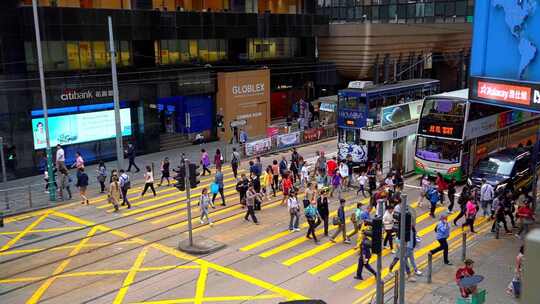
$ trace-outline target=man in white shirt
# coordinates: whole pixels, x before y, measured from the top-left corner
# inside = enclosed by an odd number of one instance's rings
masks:
[[[66,166],[65,165],[65,153],[63,149],[60,144],[57,145],[56,156],[56,160],[55,158],[57,170],[60,171],[63,169],[67,170]]]
[[[480,189],[480,196],[481,206],[483,210],[483,215],[488,217],[491,213],[491,206],[493,202],[494,196],[494,190],[492,185],[488,183],[485,179],[482,179],[482,185]]]

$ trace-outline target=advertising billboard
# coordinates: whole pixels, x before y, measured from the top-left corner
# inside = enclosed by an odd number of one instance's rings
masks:
[[[108,110],[93,112],[55,116],[49,117],[49,124],[50,142],[51,146],[56,146],[57,144],[68,145],[105,139],[114,138],[116,134],[114,110]],[[46,148],[44,125],[44,118],[33,118],[32,123],[34,146],[35,150]],[[131,115],[129,107],[120,110],[122,136],[128,136],[132,134]]]
[[[540,111],[540,61],[538,51],[540,44],[540,13],[537,0],[486,0],[475,2],[475,7],[471,65],[471,81],[469,95],[470,99],[477,100],[493,104],[531,110]]]
[[[415,120],[419,118],[420,116],[423,100],[419,100],[403,104],[400,104],[382,108],[381,111],[381,127],[387,127],[393,125]]]

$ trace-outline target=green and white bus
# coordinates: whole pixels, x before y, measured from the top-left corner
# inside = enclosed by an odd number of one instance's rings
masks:
[[[453,177],[459,182],[464,181],[478,161],[489,154],[505,148],[532,145],[535,141],[537,124],[540,123],[540,116],[526,112],[507,109],[475,102],[471,102],[468,98],[468,90],[466,89],[425,97],[420,118],[418,122],[415,155],[415,173],[433,176],[440,172],[447,180]]]

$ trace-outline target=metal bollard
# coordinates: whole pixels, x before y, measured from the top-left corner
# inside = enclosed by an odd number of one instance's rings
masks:
[[[394,274],[394,294],[393,298],[394,300],[394,304],[398,304],[399,296],[399,287],[398,289],[399,283],[399,271],[395,271]]]
[[[498,223],[495,223],[495,238],[498,239],[500,238],[500,228]],[[495,220],[496,222],[496,219]]]
[[[4,214],[1,210],[0,212],[0,228],[3,228],[4,226]]]
[[[426,279],[427,277],[427,283],[430,284],[432,283],[432,255],[430,252],[428,255],[428,261],[427,274]]]
[[[154,180],[155,178],[155,167],[154,162],[151,162],[152,177]]]
[[[467,238],[467,233],[464,231],[463,230],[462,237],[462,261],[465,261],[466,257]]]
[[[10,207],[8,195],[8,191],[4,191],[4,196],[6,208],[8,211],[10,208]]]
[[[33,205],[32,200],[31,187],[32,186],[28,185],[28,196],[29,208],[32,208]]]

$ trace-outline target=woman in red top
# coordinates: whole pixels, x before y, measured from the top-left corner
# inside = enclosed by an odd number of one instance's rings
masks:
[[[523,231],[525,230],[525,233],[528,233],[528,228],[529,224],[533,223],[535,219],[533,210],[530,208],[528,203],[524,202],[521,202],[516,214],[520,228],[516,236],[520,237]]]
[[[336,170],[338,166],[336,161],[335,157],[327,161],[327,169],[328,175],[330,178],[331,179],[335,173]]]
[[[439,193],[440,203],[443,204],[444,204],[444,191],[448,189],[448,185],[444,179],[444,178],[441,173],[437,173],[436,186],[437,184],[437,190]]]
[[[283,195],[282,204],[285,204],[287,198],[293,186],[292,176],[291,176],[290,172],[286,172],[285,174],[285,178],[282,181],[282,185]]]
[[[465,298],[469,297],[469,295],[476,293],[477,287],[475,286],[462,287],[460,284],[461,280],[465,277],[469,277],[474,275],[475,273],[472,267],[473,267],[474,262],[470,259],[466,259],[464,262],[464,267],[459,268],[456,272],[455,279],[456,277],[456,282],[460,289],[461,295],[464,299]]]

